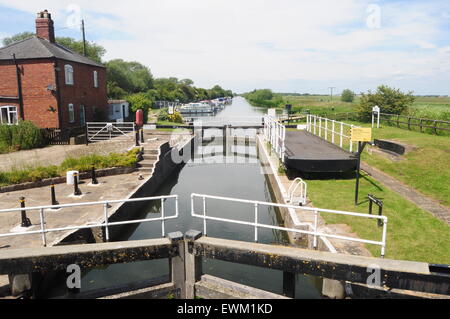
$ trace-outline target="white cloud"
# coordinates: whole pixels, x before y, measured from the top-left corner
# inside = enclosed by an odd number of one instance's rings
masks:
[[[369,88],[390,79],[405,80],[412,88],[404,87],[405,90],[423,88],[422,83],[432,92],[433,79],[449,78],[448,52],[439,46],[442,35],[439,16],[444,19],[443,1],[421,3],[413,2],[406,4],[380,2],[382,23],[380,29],[369,29],[366,25],[367,14],[366,10],[371,1],[344,0],[340,1],[324,0],[307,1],[289,0],[194,0],[108,1],[104,0],[92,1],[81,0],[76,2],[81,8],[88,27],[88,34],[97,33],[99,43],[106,47],[108,59],[117,58],[140,61],[150,67],[155,76],[176,76],[180,78],[191,78],[200,86],[211,86],[218,83],[225,87],[240,91],[253,88],[257,85],[284,83],[286,90],[294,87],[294,83],[302,82],[359,85],[364,82]],[[53,0],[12,2],[0,0],[2,4],[32,13],[46,8],[52,12],[57,24],[64,24],[66,17],[66,7],[73,1],[57,1]],[[327,84],[322,88],[317,86],[316,91],[326,91]]]

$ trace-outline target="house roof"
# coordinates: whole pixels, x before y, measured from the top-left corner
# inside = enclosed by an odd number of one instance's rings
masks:
[[[12,44],[2,48],[0,48],[0,61],[8,60],[12,60],[12,54],[16,54],[16,59],[20,60],[27,59],[56,58],[75,62],[104,68],[105,66],[73,51],[57,43],[52,43],[45,39],[39,38],[35,36]]]

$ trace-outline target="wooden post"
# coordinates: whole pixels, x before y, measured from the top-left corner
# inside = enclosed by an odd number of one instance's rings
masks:
[[[198,257],[193,254],[192,246],[193,242],[203,236],[202,232],[193,230],[191,230],[187,232],[186,231],[184,245],[185,243],[184,253],[185,251],[185,275],[186,273],[185,281],[186,279],[185,288],[185,299],[195,299],[195,283],[201,279],[202,273],[202,261],[201,257]]]
[[[169,233],[168,236],[172,243],[173,244],[177,244],[178,248],[179,255],[175,257],[170,258],[169,264],[170,266],[170,272],[171,280],[176,290],[179,291],[179,299],[184,299],[186,298],[185,294],[186,290],[185,285],[185,265],[184,261],[185,251],[185,247],[183,239],[183,234],[180,232],[175,232],[173,233]]]

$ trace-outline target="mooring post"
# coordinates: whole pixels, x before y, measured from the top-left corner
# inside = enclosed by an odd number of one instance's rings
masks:
[[[185,247],[185,265],[186,283],[186,287],[185,299],[195,299],[195,283],[200,280],[202,275],[202,258],[194,255],[193,246],[195,241],[203,236],[202,232],[194,230],[189,230],[191,231],[186,232],[184,241]]]
[[[81,196],[82,194],[81,190],[79,189],[78,182],[78,178],[79,174],[78,173],[74,173],[73,175],[74,179],[74,196]]]
[[[53,183],[51,186],[51,205],[54,206],[59,205],[59,203],[56,199],[55,186]]]
[[[144,137],[144,132],[143,125],[140,130],[141,143],[144,143],[145,142]]]
[[[93,185],[98,185],[99,183],[96,177],[96,171],[94,165],[91,170],[92,184]]]
[[[283,272],[283,295],[290,298],[295,298],[295,273],[287,272]]]
[[[170,258],[170,271],[171,281],[174,285],[176,291],[179,291],[179,296],[176,296],[180,299],[186,299],[186,286],[185,265],[184,261],[185,255],[185,246],[183,241],[184,237],[181,232],[175,232],[167,234],[172,244],[176,244],[178,249],[179,255],[175,257]]]
[[[21,212],[21,227],[27,228],[32,226],[31,222],[29,218],[27,218],[26,212],[27,211],[23,210]],[[21,208],[25,208],[25,197],[20,197],[19,201],[21,206]]]

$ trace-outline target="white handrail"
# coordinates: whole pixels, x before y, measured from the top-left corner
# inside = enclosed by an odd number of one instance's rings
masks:
[[[354,125],[326,118],[320,117],[315,115],[307,114],[307,122],[308,132],[312,133],[317,136],[322,137],[322,129],[324,132],[324,139],[328,141],[328,133],[331,132],[331,143],[343,148],[344,139],[347,139],[349,142],[349,151],[353,152],[353,142],[350,135],[344,134],[344,127],[349,127],[350,129],[360,127]],[[335,140],[335,135],[341,136],[338,144]],[[328,126],[328,122],[332,122],[332,127],[331,130]],[[341,129],[336,130],[336,125]],[[326,123],[323,127],[322,123]]]
[[[297,177],[291,184],[287,192],[287,198],[291,204],[293,201],[295,193],[299,186],[300,188],[300,199],[299,204],[304,205],[306,204],[307,200],[307,185],[305,181],[301,178]]]
[[[199,194],[191,194],[191,214],[193,217],[203,219],[203,229],[204,235],[207,235],[207,225],[206,220],[210,220],[250,226],[253,226],[255,230],[255,242],[258,242],[258,229],[263,228],[284,231],[299,233],[313,236],[314,239],[313,244],[316,250],[318,246],[317,241],[318,237],[331,238],[356,242],[381,246],[381,257],[385,256],[387,233],[387,228],[388,218],[385,216],[370,215],[358,213],[325,209],[305,207],[301,207],[292,205],[281,204],[250,200],[232,198]],[[318,231],[318,216],[319,212],[358,217],[370,219],[377,219],[383,221],[383,232],[381,241],[376,241],[337,235],[323,233]],[[258,223],[258,210],[259,206],[264,206],[284,208],[300,209],[314,212],[314,220],[313,231],[289,228]],[[210,199],[251,204],[255,207],[255,222],[248,222],[225,218],[207,216],[206,199]],[[202,214],[196,214],[194,202],[196,198],[201,198],[203,201],[203,210]]]
[[[109,241],[109,227],[112,226],[134,224],[146,222],[161,221],[162,223],[162,237],[165,237],[165,220],[175,219],[179,217],[178,204],[178,195],[169,195],[163,196],[130,199],[93,202],[89,202],[68,204],[31,207],[8,209],[4,209],[0,210],[0,214],[3,213],[30,211],[40,211],[40,230],[9,233],[5,234],[0,234],[0,238],[27,235],[41,234],[42,236],[43,245],[47,247],[46,233],[64,231],[96,228],[105,227],[105,237],[106,241]],[[54,210],[75,207],[95,206],[96,205],[102,205],[104,208],[104,214],[105,222],[86,225],[62,227],[56,228],[45,228],[45,210],[50,209]],[[136,220],[116,222],[112,223],[108,222],[108,208],[110,204],[151,201],[155,201],[156,200],[161,200],[161,217],[153,218],[148,218]],[[175,199],[175,215],[169,216],[165,216],[164,211],[164,203],[166,199]]]
[[[265,115],[264,118],[264,134],[266,141],[270,142],[272,148],[282,161],[284,160],[285,148],[286,130],[286,126],[282,124],[276,119],[270,116]]]

